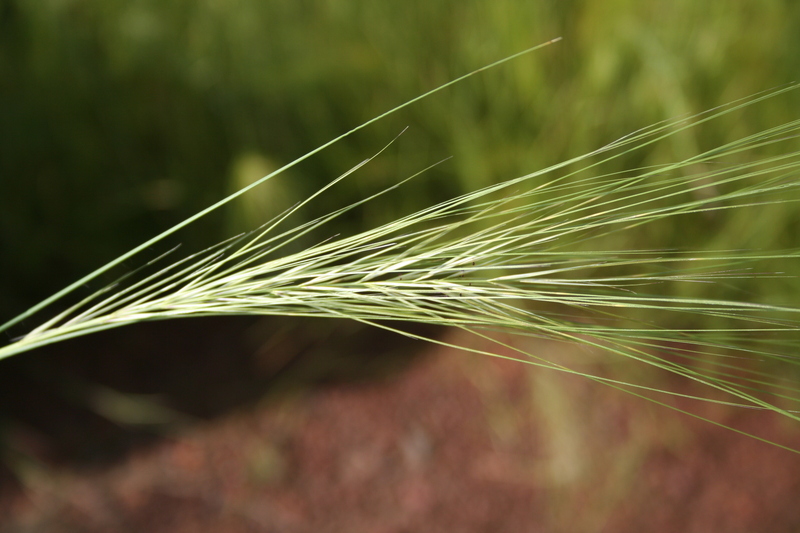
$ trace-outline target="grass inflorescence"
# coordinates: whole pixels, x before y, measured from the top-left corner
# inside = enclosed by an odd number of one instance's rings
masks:
[[[798,421],[798,388],[784,369],[797,369],[800,360],[797,355],[800,308],[761,300],[735,290],[737,284],[790,275],[768,269],[771,261],[795,263],[800,256],[798,250],[688,250],[656,246],[645,249],[608,249],[609,239],[669,221],[684,221],[687,232],[696,232],[724,211],[765,209],[799,200],[800,151],[796,150],[798,119],[675,162],[607,173],[607,163],[636,155],[661,141],[797,88],[793,85],[725,105],[702,114],[659,123],[626,136],[595,151],[533,173],[473,191],[349,237],[325,235],[318,244],[289,252],[298,241],[326,230],[326,224],[382,196],[396,194],[403,182],[314,220],[292,225],[293,215],[374,158],[367,159],[307,199],[257,229],[163,267],[169,253],[50,318],[23,337],[0,349],[0,359],[72,337],[143,321],[226,314],[281,315],[346,318],[390,329],[397,320],[457,327],[496,344],[496,350],[461,348],[589,377],[652,398],[663,389],[584,372],[510,344],[497,333],[575,342],[677,374],[708,387],[710,394],[695,399],[770,410]],[[83,284],[260,183],[256,182],[141,246],[4,325],[0,332],[35,314]],[[344,138],[345,134],[298,160],[303,159]]]

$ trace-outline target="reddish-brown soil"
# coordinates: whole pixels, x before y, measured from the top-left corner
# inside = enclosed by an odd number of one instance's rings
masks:
[[[105,466],[47,465],[9,458],[21,486],[3,492],[1,532],[369,532],[739,532],[790,532],[800,530],[800,456],[574,376],[533,369],[517,363],[430,346],[405,369],[377,379],[335,383],[266,396],[205,421],[187,424]],[[719,421],[800,448],[799,429],[763,412],[715,407],[702,412]],[[27,445],[25,430],[14,430],[8,438],[20,449]],[[451,331],[444,339],[456,341],[461,337]]]

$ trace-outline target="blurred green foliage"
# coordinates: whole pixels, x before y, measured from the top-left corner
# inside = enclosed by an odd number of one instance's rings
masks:
[[[747,0],[735,3],[659,0],[424,1],[308,0],[292,2],[253,0],[0,0],[0,314],[6,318],[252,180],[384,111],[446,81],[499,58],[560,35],[565,39],[559,44],[472,79],[339,144],[252,193],[227,212],[200,223],[179,238],[192,249],[214,243],[230,233],[260,223],[369,156],[410,125],[392,149],[314,204],[305,216],[317,215],[373,192],[449,155],[454,158],[389,198],[342,222],[340,231],[351,231],[468,190],[523,174],[588,151],[656,121],[705,109],[797,79],[800,71],[800,4],[789,0]],[[638,166],[677,159],[795,117],[797,95],[787,95],[736,117],[674,139],[641,158],[620,161],[620,165]],[[769,217],[729,220],[694,236],[718,247],[789,246],[798,219],[792,207],[776,207]],[[661,224],[641,236],[669,242],[686,228]]]

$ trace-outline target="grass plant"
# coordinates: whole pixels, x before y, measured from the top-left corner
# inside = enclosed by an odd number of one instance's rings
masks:
[[[665,223],[681,223],[687,232],[700,232],[731,210],[750,216],[799,200],[800,153],[796,145],[800,120],[793,120],[674,162],[610,171],[612,161],[645,161],[643,154],[653,147],[798,88],[794,84],[718,107],[702,114],[677,118],[644,128],[596,150],[532,173],[478,189],[351,236],[326,235],[327,224],[380,197],[398,194],[404,184],[423,175],[426,169],[373,195],[306,222],[292,223],[303,209],[381,154],[367,159],[261,227],[163,266],[174,254],[165,254],[52,316],[24,336],[0,348],[0,359],[63,340],[141,321],[226,314],[281,315],[346,318],[396,331],[395,321],[423,322],[460,328],[494,343],[495,350],[459,348],[565,372],[577,373],[658,402],[665,389],[585,372],[509,343],[499,333],[575,342],[673,373],[706,386],[709,393],[692,399],[772,411],[799,421],[797,376],[800,307],[762,300],[736,288],[749,283],[790,276],[800,255],[797,250],[688,250],[655,243],[650,249],[625,248],[626,236]],[[83,278],[0,327],[1,332],[33,318],[85,285],[189,224],[333,144],[408,105],[482,71],[551,43],[545,43],[458,78],[367,122],[215,204]],[[296,243],[319,234],[318,244],[291,251]],[[781,274],[770,267],[778,263],[790,266]],[[609,249],[608,242],[621,242],[620,249]]]

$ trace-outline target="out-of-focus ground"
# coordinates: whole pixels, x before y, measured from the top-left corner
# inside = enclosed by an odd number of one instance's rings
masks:
[[[419,355],[384,372],[351,373],[348,379],[319,375],[315,385],[287,387],[287,374],[304,374],[320,360],[291,353],[281,372],[265,371],[278,386],[221,414],[207,407],[204,419],[167,424],[158,438],[132,445],[111,462],[47,460],[57,455],[36,432],[21,425],[8,431],[11,449],[39,450],[39,455],[7,455],[6,463],[18,481],[4,483],[0,500],[1,532],[300,532],[523,531],[566,532],[677,531],[692,532],[797,531],[800,526],[800,455],[677,413],[584,379],[439,346],[418,344]],[[799,429],[763,412],[716,406],[700,408],[704,416],[800,448]],[[372,360],[364,350],[410,349],[401,338],[378,336],[358,347],[362,352],[349,366],[366,369]],[[270,344],[273,355],[315,337],[290,328],[283,341]],[[347,338],[332,333],[309,351],[319,353],[329,341],[331,359]],[[441,332],[443,342],[465,342],[463,332]],[[537,348],[543,355],[562,347],[543,343]],[[228,379],[246,389],[246,378]],[[692,392],[691,385],[678,383],[683,392]],[[219,392],[219,382],[204,392]]]

